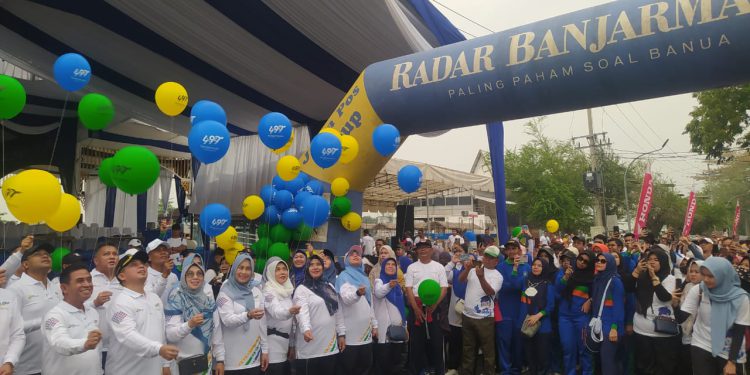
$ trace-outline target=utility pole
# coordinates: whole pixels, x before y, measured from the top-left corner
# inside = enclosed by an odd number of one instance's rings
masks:
[[[606,136],[607,132],[595,133],[593,127],[592,109],[587,109],[588,127],[588,135],[584,136],[573,137],[572,141],[578,150],[589,148],[591,163],[591,170],[584,175],[584,185],[594,196],[593,214],[595,227],[606,227],[606,209],[604,203],[604,189],[603,176],[600,157],[601,151],[604,146],[610,146],[611,142]],[[583,146],[575,141],[586,138],[587,145]]]

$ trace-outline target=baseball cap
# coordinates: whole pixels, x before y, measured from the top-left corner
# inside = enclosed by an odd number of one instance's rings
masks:
[[[83,261],[83,257],[77,253],[70,253],[61,258],[61,262],[62,260],[62,265],[70,265],[78,263]]]
[[[510,247],[520,248],[520,246],[518,242],[514,241],[509,241],[504,244],[504,248],[506,248],[506,249]],[[486,253],[486,250],[485,251]]]
[[[144,264],[148,262],[148,257],[146,253],[140,250],[134,249],[128,249],[126,252],[119,256],[119,260],[115,268],[115,276],[119,274],[124,268],[134,260],[139,260],[144,263]]]
[[[416,244],[415,249],[416,250],[423,248],[432,248],[432,245],[430,240],[425,240],[427,241],[420,242]]]
[[[129,248],[133,248],[142,247],[142,242],[138,239],[134,239],[136,238],[132,239],[128,242],[128,246]]]
[[[496,246],[490,246],[486,248],[485,247],[484,254],[486,256],[488,256],[496,258],[499,257],[500,251],[500,249]]]
[[[51,244],[47,243],[43,243],[37,246],[38,247],[28,249],[23,253],[22,257],[22,261],[24,261],[34,254],[39,251],[45,251],[49,254],[50,254],[54,251],[54,247]]]
[[[714,244],[714,242],[711,238],[707,237],[703,237],[699,242],[699,244],[705,243]]]
[[[146,250],[146,254],[147,254],[161,246],[165,246],[168,250],[169,246],[168,243],[159,239],[155,239],[148,243]]]

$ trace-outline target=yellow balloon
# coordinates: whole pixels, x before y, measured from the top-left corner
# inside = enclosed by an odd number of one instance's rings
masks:
[[[349,181],[342,177],[339,177],[334,179],[331,183],[331,191],[334,196],[344,196],[348,193],[350,186]]]
[[[174,82],[165,82],[158,87],[155,93],[155,102],[160,111],[169,116],[176,116],[182,113],[188,104],[188,94],[185,88],[181,84]]]
[[[339,161],[343,164],[347,164],[355,159],[359,151],[359,145],[357,140],[353,136],[347,135],[341,135],[340,139],[342,146],[342,150],[341,155]]]
[[[240,252],[245,250],[245,248],[243,244],[238,242],[236,243],[235,244],[233,250],[237,252]]]
[[[276,155],[281,154],[289,150],[293,142],[295,133],[293,130],[292,133],[288,142],[282,147],[278,149],[274,150],[272,150]]]
[[[224,232],[216,237],[216,241],[217,245],[223,249],[230,249],[234,247],[237,242],[237,231],[233,226],[229,226]]]
[[[228,248],[230,249],[225,249],[224,256],[225,259],[229,264],[231,266],[239,252],[240,251],[237,251],[233,248]]]
[[[62,189],[60,184],[56,177],[48,172],[36,169],[31,169],[22,172],[6,180],[2,187],[2,194],[5,200],[9,210],[18,220],[28,224],[36,224],[55,213],[60,205],[62,194]]]
[[[287,181],[291,181],[299,175],[300,171],[301,165],[298,159],[294,156],[290,155],[286,155],[279,159],[277,163],[276,168],[277,173],[282,180]]]
[[[244,215],[250,220],[254,220],[261,216],[265,209],[265,204],[259,196],[255,195],[250,195],[244,199],[243,204],[242,210]]]
[[[340,138],[341,137],[341,133],[337,130],[333,128],[329,127],[325,127],[318,133],[330,133]]]
[[[549,220],[546,224],[546,228],[548,232],[553,233],[558,231],[559,229],[559,224],[556,220],[552,219],[553,220]]]
[[[358,230],[361,226],[362,220],[361,216],[355,212],[350,212],[341,217],[342,226],[346,229],[350,231],[354,231]]]
[[[58,232],[64,232],[74,227],[79,221],[81,213],[81,206],[78,200],[75,196],[68,194],[63,194],[58,208],[51,216],[45,219],[46,224],[52,229]]]

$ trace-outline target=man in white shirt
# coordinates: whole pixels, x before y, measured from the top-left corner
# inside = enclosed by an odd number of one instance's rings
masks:
[[[165,302],[171,289],[177,285],[179,281],[176,275],[172,273],[173,262],[170,258],[169,247],[168,242],[155,239],[147,245],[146,253],[149,261],[148,274],[148,278],[146,281],[145,289],[159,296]]]
[[[51,244],[43,243],[36,247],[25,251],[22,257],[22,266],[25,270],[20,279],[9,288],[16,296],[24,323],[24,332],[26,336],[26,343],[17,366],[13,372],[17,374],[37,374],[41,372],[42,366],[42,348],[43,336],[40,329],[44,315],[59,302],[47,276],[51,269],[51,253],[54,249]]]
[[[93,303],[99,316],[99,322],[106,322],[106,309],[110,305],[109,301],[118,293],[123,289],[116,276],[114,271],[118,260],[118,251],[115,245],[108,243],[102,243],[97,246],[93,255],[93,262],[96,268],[91,273],[93,287],[93,291],[90,300],[86,303]],[[106,361],[106,357],[109,346],[109,333],[107,329],[109,325],[105,323],[100,325],[103,336],[101,351],[102,351],[102,368],[104,368]]]
[[[115,269],[115,274],[123,286],[123,290],[113,299],[106,313],[106,323],[110,325],[110,330],[112,334],[105,372],[109,375],[133,375],[160,374],[165,360],[173,360],[177,357],[179,349],[175,346],[165,344],[165,320],[164,309],[161,299],[155,294],[144,288],[148,277],[147,264],[147,255],[143,252],[130,249],[122,255]]]
[[[459,276],[461,283],[468,280],[466,291],[462,325],[463,339],[462,369],[461,373],[471,374],[475,366],[476,355],[477,351],[476,342],[478,341],[483,353],[492,353],[492,355],[484,355],[484,373],[495,374],[495,342],[494,301],[496,294],[500,291],[503,280],[502,274],[496,270],[500,253],[499,247],[489,246],[484,251],[482,259],[482,265],[474,268],[471,259],[464,264],[464,269]]]
[[[463,245],[465,241],[463,237],[459,234],[457,229],[453,229],[451,234],[448,238],[448,248],[453,250],[454,244],[457,240],[461,246],[462,245]]]
[[[424,231],[420,229],[418,232],[417,236],[415,236],[414,241],[415,245],[429,240],[427,238],[424,234]]]
[[[0,375],[12,374],[14,369],[18,361],[25,344],[25,336],[23,328],[23,322],[16,298],[12,292],[0,288]],[[0,286],[6,282],[5,274],[5,270],[0,270]]]
[[[69,375],[103,374],[100,364],[101,353],[99,344],[103,336],[99,328],[99,314],[90,306],[84,306],[84,302],[90,298],[93,290],[91,274],[84,263],[78,263],[67,266],[59,276],[63,299],[45,315],[42,328],[45,339],[43,343],[43,360],[42,373],[47,374],[59,373]]]
[[[23,272],[23,268],[21,266],[21,260],[23,252],[33,247],[34,241],[34,237],[31,233],[22,238],[20,246],[16,247],[13,252],[0,267],[0,270],[4,271],[7,279],[4,283],[0,284],[0,288],[7,288],[15,282],[19,280]]]
[[[187,241],[182,237],[182,233],[180,224],[174,224],[172,227],[171,237],[168,239],[166,241],[168,245],[170,254],[170,258],[174,264],[180,267],[182,263],[182,254],[187,248]]]
[[[413,313],[409,315],[411,357],[414,367],[418,371],[433,367],[439,374],[444,373],[443,348],[443,334],[439,324],[439,317],[434,316],[436,308],[445,297],[448,285],[446,272],[444,266],[437,262],[432,260],[432,245],[430,240],[416,244],[416,250],[419,260],[409,266],[405,275],[405,282],[407,299]],[[419,285],[426,279],[431,279],[437,281],[441,288],[440,297],[436,303],[423,309],[422,303],[418,298]],[[428,358],[432,359],[432,364],[428,363]],[[429,340],[427,339],[429,330]]]
[[[363,236],[360,241],[363,251],[365,256],[369,256],[376,255],[375,250],[375,240],[371,237],[368,229],[363,230]]]

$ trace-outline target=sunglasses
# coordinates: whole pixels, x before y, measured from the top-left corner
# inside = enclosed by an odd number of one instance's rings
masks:
[[[599,258],[601,259],[597,259],[597,263],[602,264],[606,264],[607,262],[607,260],[603,258]]]
[[[589,264],[589,260],[585,258],[581,257],[580,257],[576,259],[578,260],[577,261],[582,263],[585,264]]]

